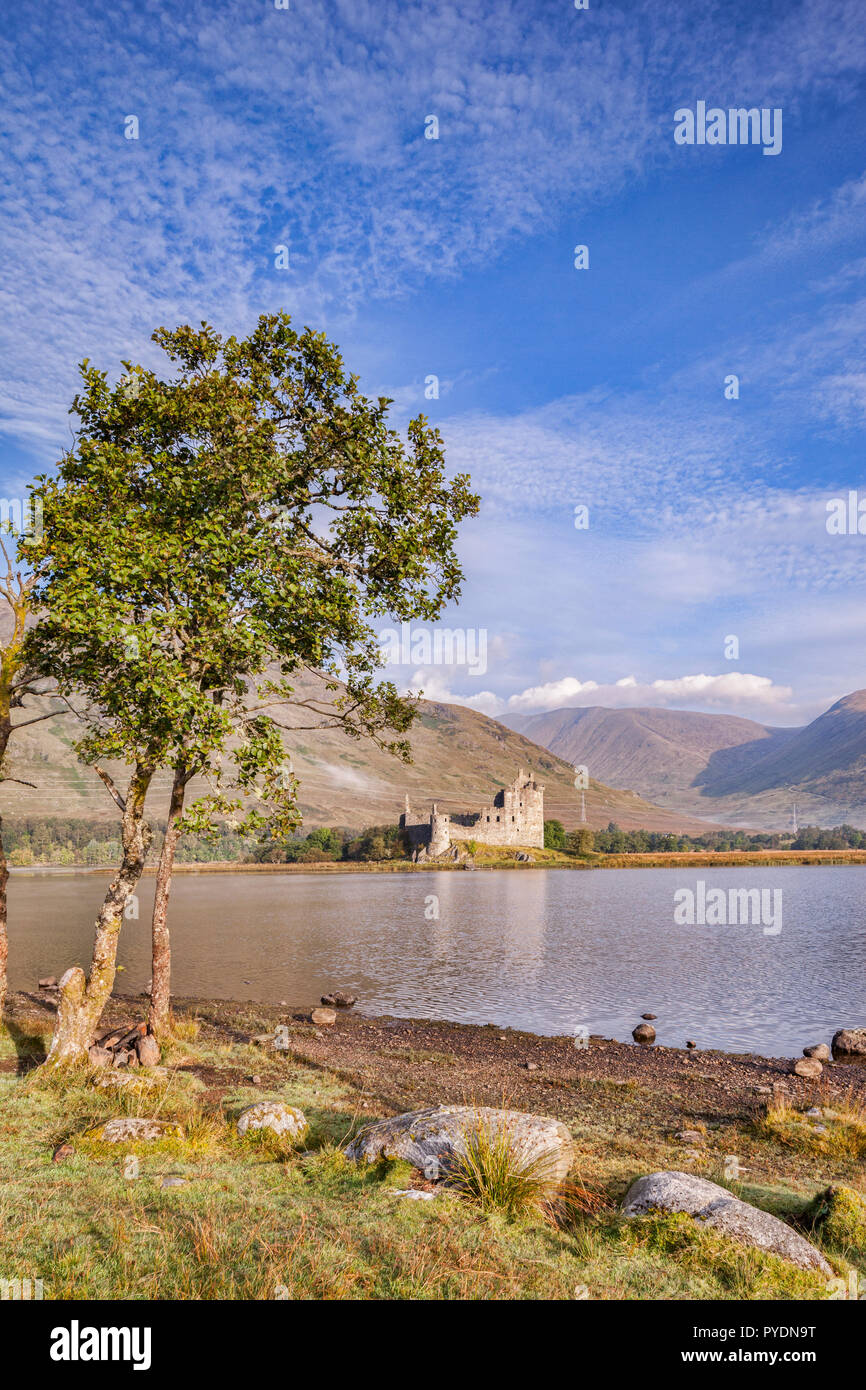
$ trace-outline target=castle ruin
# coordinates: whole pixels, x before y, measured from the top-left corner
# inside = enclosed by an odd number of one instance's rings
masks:
[[[450,815],[439,811],[435,801],[427,817],[411,811],[408,793],[399,824],[411,843],[416,858],[437,856],[448,850],[453,842],[474,840],[487,845],[494,845],[542,848],[544,843],[543,800],[544,787],[520,767],[513,783],[496,793],[491,804],[474,813]]]

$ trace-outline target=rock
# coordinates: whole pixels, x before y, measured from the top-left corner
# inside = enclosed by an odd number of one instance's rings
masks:
[[[424,1172],[434,1159],[442,1172],[447,1172],[457,1157],[466,1153],[466,1136],[483,1127],[497,1134],[504,1131],[511,1139],[515,1149],[527,1163],[539,1161],[539,1177],[554,1183],[560,1183],[570,1171],[574,1155],[572,1138],[565,1126],[554,1118],[495,1108],[452,1105],[407,1113],[380,1121],[363,1130],[346,1148],[347,1155],[356,1161],[375,1162],[382,1157],[405,1160]]]
[[[308,1122],[302,1111],[297,1108],[278,1101],[261,1101],[246,1107],[238,1117],[237,1131],[240,1136],[254,1130],[269,1129],[280,1135],[287,1135],[292,1138],[301,1138],[309,1128]]]
[[[184,1177],[175,1175],[164,1175],[160,1184],[162,1188],[172,1188],[185,1186],[187,1181]]]
[[[832,1054],[834,1058],[866,1060],[866,1027],[857,1029],[843,1029],[836,1032],[831,1042]]]
[[[111,1143],[150,1141],[172,1137],[182,1137],[182,1127],[177,1123],[142,1117],[122,1116],[110,1120],[90,1132],[89,1137],[99,1139]]]
[[[115,1051],[112,1055],[112,1066],[117,1067],[127,1066],[129,1062],[129,1053],[126,1051]]]
[[[632,1033],[633,1040],[639,1044],[650,1045],[656,1040],[656,1032],[650,1023],[641,1023],[635,1027]]]
[[[58,989],[58,981],[56,977],[45,977],[38,980],[38,988],[44,990],[51,990]]]
[[[691,1050],[697,1048],[697,1043],[693,1040],[686,1040],[686,1047]]]
[[[821,1062],[813,1058],[804,1057],[797,1060],[794,1065],[794,1073],[804,1078],[816,1080],[821,1077],[823,1070],[823,1066]]]
[[[781,1220],[739,1199],[726,1189],[705,1179],[679,1171],[660,1171],[638,1179],[627,1192],[623,1208],[626,1217],[636,1217],[654,1211],[673,1213],[683,1212],[705,1225],[745,1245],[778,1255],[804,1269],[818,1271],[830,1278],[833,1272],[828,1262],[812,1244]]]
[[[816,1107],[812,1107],[803,1112],[807,1118],[822,1118],[822,1112],[821,1108]]]
[[[656,1020],[657,1016],[653,1013],[642,1013],[641,1018],[647,1021],[652,1021]]]
[[[56,1163],[61,1163],[66,1161],[74,1155],[74,1148],[69,1142],[62,1142],[55,1150],[52,1157],[52,1161]]]
[[[354,1006],[357,1001],[357,997],[340,990],[321,996],[321,1005],[340,1008],[350,1008]]]
[[[414,1189],[408,1189],[402,1190],[396,1189],[392,1189],[392,1195],[400,1198],[404,1198],[414,1200],[433,1200],[437,1195],[436,1191],[430,1191]]]
[[[88,1055],[90,1063],[94,1067],[100,1068],[112,1066],[114,1060],[113,1053],[108,1049],[94,1043],[88,1050]]]
[[[262,1085],[262,1079],[259,1075],[254,1075],[249,1078],[250,1083],[254,1086],[260,1088]]]
[[[109,1068],[100,1071],[93,1081],[95,1088],[108,1090],[129,1088],[141,1090],[168,1077],[168,1069],[161,1066],[153,1068],[143,1069],[134,1071],[127,1067],[117,1069]]]
[[[135,1047],[138,1060],[142,1067],[153,1067],[158,1065],[160,1060],[160,1048],[156,1038],[150,1034],[138,1038]]]
[[[534,863],[535,861],[534,857],[525,851],[519,851],[515,857],[518,862],[523,862]]]
[[[335,1008],[324,1007],[312,1009],[311,1020],[314,1024],[321,1026],[330,1026],[336,1023],[337,1014]]]
[[[530,1071],[534,1071],[538,1070],[538,1064],[531,1061],[526,1061],[523,1065],[526,1070]]]
[[[701,1132],[696,1130],[685,1129],[677,1132],[674,1137],[680,1141],[691,1145],[698,1144],[703,1144],[705,1141],[705,1137]]]
[[[819,1044],[808,1046],[803,1049],[803,1053],[804,1057],[818,1060],[824,1062],[831,1060],[831,1054],[829,1046],[823,1042]]]

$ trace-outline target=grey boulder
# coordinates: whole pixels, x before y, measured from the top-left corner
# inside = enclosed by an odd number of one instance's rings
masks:
[[[832,1052],[834,1058],[853,1058],[866,1060],[866,1027],[857,1029],[844,1029],[837,1031],[832,1040]]]
[[[178,1124],[150,1118],[126,1116],[111,1119],[91,1133],[91,1137],[112,1143],[159,1140],[165,1138],[182,1136],[182,1128]]]
[[[637,1217],[651,1212],[684,1213],[707,1226],[743,1244],[781,1257],[804,1269],[818,1271],[829,1277],[834,1273],[826,1259],[811,1243],[778,1218],[741,1200],[719,1185],[694,1175],[672,1170],[653,1173],[634,1182],[626,1195],[623,1210],[627,1217]]]
[[[295,1107],[276,1101],[261,1101],[246,1107],[237,1118],[237,1133],[242,1136],[250,1131],[268,1129],[279,1135],[287,1135],[292,1138],[301,1138],[308,1130],[308,1122],[302,1111]]]
[[[495,1138],[506,1134],[523,1161],[534,1166],[540,1178],[553,1184],[561,1182],[571,1169],[574,1156],[573,1140],[567,1128],[554,1118],[496,1108],[452,1105],[402,1114],[376,1123],[363,1130],[347,1147],[347,1156],[357,1161],[375,1162],[382,1158],[405,1160],[431,1176],[445,1175],[466,1152],[467,1136],[486,1130]]]

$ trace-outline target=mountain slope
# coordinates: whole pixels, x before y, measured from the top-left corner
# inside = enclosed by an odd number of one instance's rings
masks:
[[[750,767],[730,772],[726,769],[708,767],[709,783],[715,796],[730,792],[753,794],[773,788],[793,786],[820,795],[863,800],[866,792],[866,689],[846,696],[804,728],[792,731],[793,737],[769,751]]]
[[[866,689],[847,696],[804,728],[771,728],[740,717],[655,709],[617,710],[594,707],[560,710],[531,716],[507,716],[507,724],[572,762],[585,764],[593,775],[612,786],[629,786],[647,799],[691,815],[705,816],[726,824],[782,829],[790,826],[795,802],[799,823],[836,824],[846,821],[866,827]]]
[[[713,759],[731,775],[736,765],[747,767],[770,748],[785,744],[794,731],[772,729],[741,717],[651,708],[618,710],[599,707],[563,709],[543,714],[505,717],[505,723],[572,762],[586,765],[592,775],[613,786],[627,786],[650,797],[699,785]]]

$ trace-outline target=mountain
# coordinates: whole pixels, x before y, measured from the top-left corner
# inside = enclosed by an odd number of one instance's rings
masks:
[[[548,713],[505,717],[502,722],[575,764],[585,764],[591,773],[613,786],[629,786],[644,796],[664,795],[694,785],[705,772],[712,758],[720,755],[731,760],[742,759],[745,766],[756,757],[762,757],[770,744],[784,743],[790,731],[770,729],[747,719],[652,708],[619,710],[594,707],[562,709]]]
[[[592,774],[611,786],[628,787],[653,802],[688,814],[708,817],[720,823],[779,829],[790,827],[795,801],[799,823],[835,824],[846,822],[866,827],[866,689],[844,697],[805,728],[773,728],[740,717],[656,709],[615,710],[598,707],[562,709],[540,714],[506,716],[503,722],[573,763],[586,765]]]
[[[436,799],[447,812],[472,811],[489,802],[497,790],[512,781],[520,765],[533,771],[545,785],[545,817],[560,819],[568,829],[578,824],[581,795],[574,789],[574,771],[568,762],[498,722],[465,707],[423,701],[410,737],[415,762],[408,766],[366,741],[354,741],[337,729],[296,727],[311,717],[306,711],[286,706],[279,719],[295,773],[300,781],[300,800],[306,829],[323,824],[355,827],[396,822],[408,791],[416,809]],[[78,761],[72,745],[81,732],[80,724],[67,712],[12,734],[9,775],[36,784],[33,788],[6,782],[0,790],[2,815],[117,818],[116,808],[93,770]],[[613,790],[593,777],[585,793],[586,821],[592,827],[606,826],[612,819],[622,826],[701,832],[708,827],[687,814],[649,804],[631,790]],[[170,782],[164,773],[155,780],[149,801],[156,819],[166,815]],[[299,694],[316,695],[314,682],[298,682]],[[192,783],[191,796],[202,790]],[[18,717],[32,717],[34,709]]]

